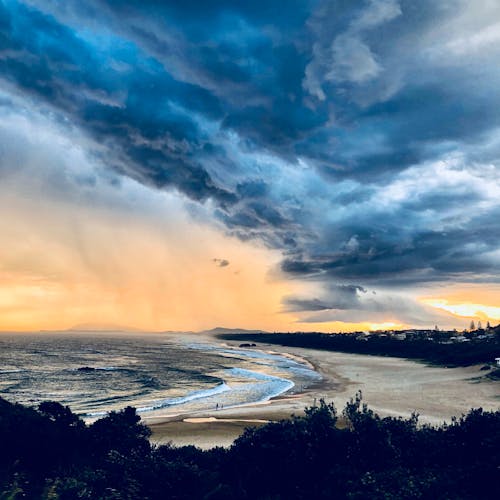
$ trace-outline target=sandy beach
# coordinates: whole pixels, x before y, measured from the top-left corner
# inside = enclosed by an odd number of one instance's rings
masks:
[[[303,413],[304,407],[312,405],[321,398],[334,403],[340,413],[348,400],[360,389],[363,394],[363,400],[381,416],[408,416],[413,412],[418,412],[422,423],[438,424],[465,413],[472,407],[481,407],[486,410],[498,410],[500,406],[500,384],[484,378],[485,372],[480,370],[481,365],[462,368],[448,368],[432,366],[406,359],[330,352],[311,349],[284,347],[273,345],[259,344],[255,349],[297,357],[310,364],[321,374],[322,380],[307,388],[295,387],[290,391],[266,402],[194,414],[185,414],[167,418],[157,417],[143,419],[152,431],[152,442],[159,444],[171,443],[175,445],[195,445],[202,448],[218,446],[229,446],[248,426],[259,426],[268,421],[274,421]],[[237,342],[227,344],[237,348]]]

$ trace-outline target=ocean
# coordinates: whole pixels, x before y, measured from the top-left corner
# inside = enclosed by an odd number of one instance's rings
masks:
[[[73,332],[49,333],[44,332],[33,334],[0,334],[0,398],[34,407],[43,401],[57,401],[69,407],[83,418],[90,421],[127,406],[134,406],[143,417],[171,416],[237,406],[267,400],[278,395],[303,389],[317,382],[322,377],[308,365],[299,360],[253,348],[232,347],[211,339],[193,334],[176,334]]]

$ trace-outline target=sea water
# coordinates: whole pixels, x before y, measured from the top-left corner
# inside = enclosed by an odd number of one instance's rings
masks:
[[[35,334],[0,334],[0,397],[34,407],[43,401],[58,401],[86,419],[91,420],[128,406],[134,406],[143,417],[166,416],[225,408],[263,401],[284,393],[303,389],[320,380],[319,374],[299,360],[253,348],[236,348],[211,339],[200,341],[196,335],[176,335],[172,334],[72,332],[50,333],[43,332]]]

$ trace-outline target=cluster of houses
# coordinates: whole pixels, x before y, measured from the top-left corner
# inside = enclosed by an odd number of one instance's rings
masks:
[[[464,342],[469,342],[472,340],[485,340],[496,337],[497,327],[493,328],[488,324],[486,328],[482,328],[479,324],[477,329],[471,323],[472,328],[459,331],[455,329],[451,330],[440,330],[437,326],[432,329],[418,329],[396,330],[379,330],[367,332],[355,332],[354,334],[358,340],[366,340],[370,337],[387,337],[398,340],[420,340],[424,339],[442,344],[448,344]]]

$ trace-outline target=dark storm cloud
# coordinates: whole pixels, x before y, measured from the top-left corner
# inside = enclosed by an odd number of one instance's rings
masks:
[[[222,115],[217,98],[203,88],[187,83],[177,81],[160,69],[158,64],[147,60],[139,64],[134,50],[125,48],[123,56],[103,55],[80,39],[73,31],[40,12],[9,3],[11,12],[4,6],[1,11],[4,38],[9,45],[0,61],[0,72],[7,82],[16,86],[36,101],[48,104],[68,115],[71,120],[105,144],[109,144],[111,151],[110,164],[139,181],[155,187],[175,187],[194,199],[200,200],[211,197],[225,204],[233,200],[234,196],[221,187],[215,185],[207,172],[194,157],[206,141],[198,124],[180,108],[183,107],[211,118]],[[123,71],[112,66],[119,62],[133,65]]]
[[[336,310],[350,310],[358,308],[360,304],[360,295],[367,292],[363,287],[355,285],[331,285],[327,287],[328,291],[328,299],[325,300],[316,298],[312,299],[307,299],[291,296],[284,299],[283,303],[288,311],[313,311]]]
[[[301,318],[301,323],[317,323],[337,321],[350,322],[354,321],[359,322],[385,322],[389,318],[396,316],[399,320],[417,326],[431,328],[435,325],[446,325],[450,323],[450,315],[446,313],[407,297],[387,294],[382,296],[380,295],[366,294],[368,295],[361,297],[359,301],[351,307],[324,309],[326,310],[308,309],[309,313],[305,317]]]
[[[310,255],[302,258],[284,260],[282,264],[283,271],[300,279],[325,280],[336,278],[376,283],[380,285],[402,285],[436,281],[448,278],[460,278],[465,281],[498,278],[499,264],[495,253],[500,246],[500,235],[497,229],[497,223],[500,212],[496,211],[480,217],[474,217],[465,227],[444,231],[410,231],[405,237],[403,216],[398,222],[403,229],[399,231],[397,226],[391,227],[388,221],[377,228],[365,228],[365,234],[358,226],[355,245],[351,248],[341,248],[337,252],[319,256]],[[355,225],[343,228],[346,236],[356,230]],[[336,234],[341,234],[342,228]]]
[[[258,239],[284,252],[282,271],[288,276],[324,283],[379,283],[396,286],[453,279],[498,279],[500,269],[498,220],[500,185],[498,170],[500,150],[500,71],[497,63],[500,51],[490,28],[500,21],[500,7],[485,1],[470,3],[461,0],[413,2],[409,0],[213,1],[103,1],[9,0],[0,4],[0,74],[6,91],[63,123],[80,128],[93,142],[84,146],[112,169],[156,189],[176,189],[198,203],[211,200],[211,216],[224,224],[228,232],[242,239]],[[289,298],[287,308],[334,309],[340,290],[323,299]],[[360,289],[355,289],[350,299],[359,299]],[[1,98],[9,108],[8,95]]]
[[[309,299],[304,297],[289,296],[283,301],[285,311],[300,313],[300,323],[320,323],[336,321],[353,322],[383,322],[397,314],[399,320],[414,325],[431,327],[435,324],[448,324],[451,316],[446,312],[437,310],[410,297],[391,293],[377,293],[373,290],[369,290],[357,285],[334,285],[327,282],[321,293],[321,297]]]

